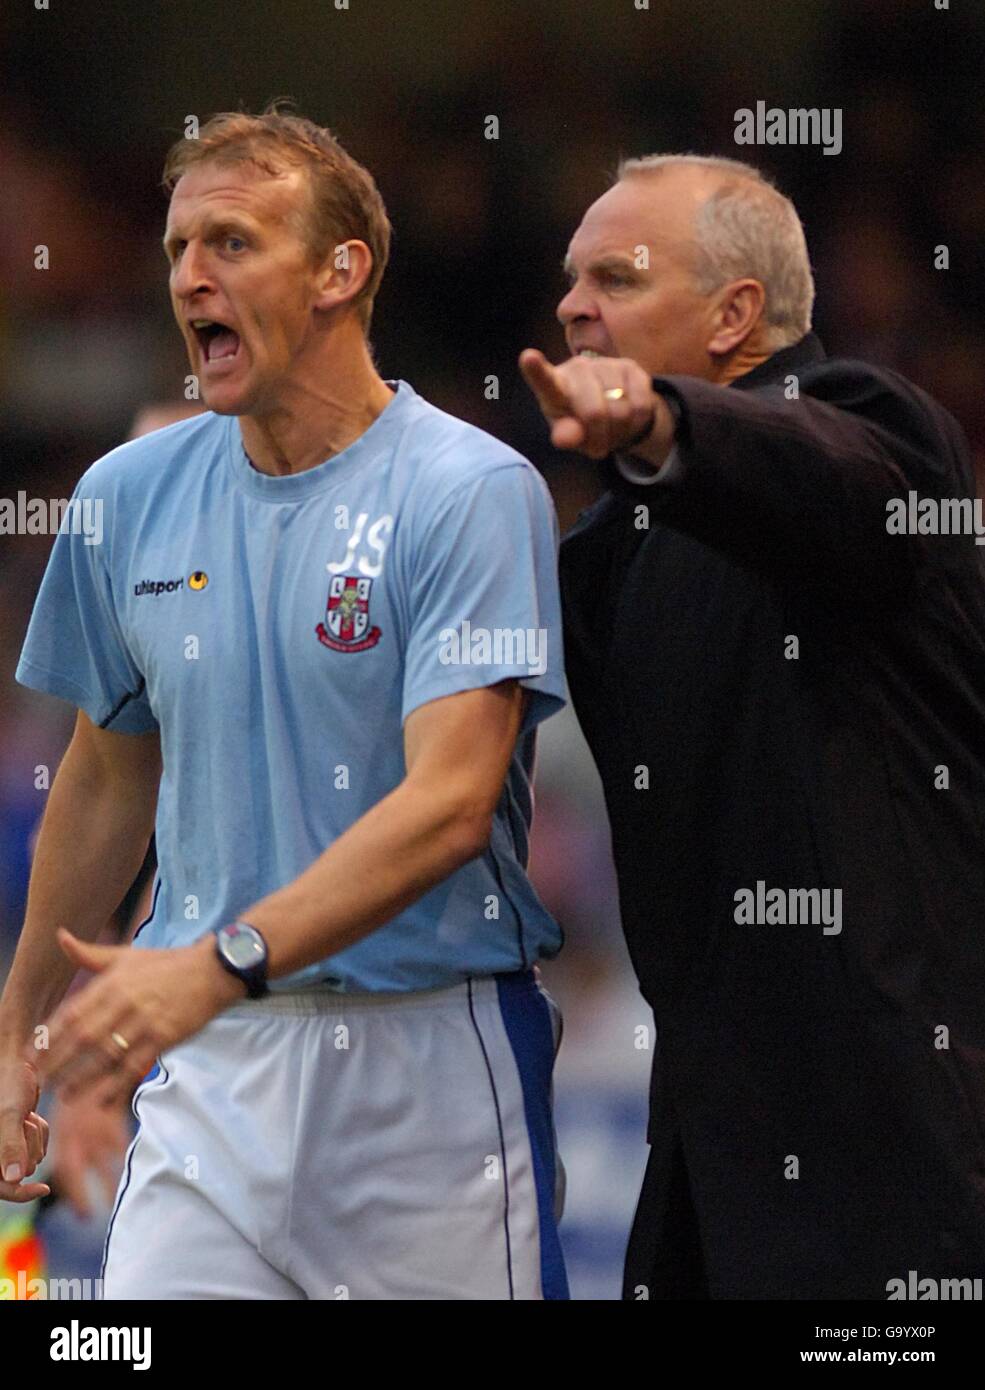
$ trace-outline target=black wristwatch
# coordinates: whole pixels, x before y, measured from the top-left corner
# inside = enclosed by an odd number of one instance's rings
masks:
[[[266,944],[260,932],[242,920],[218,929],[215,935],[216,953],[219,961],[225,970],[246,984],[248,998],[255,999],[268,994],[267,973],[268,954]]]

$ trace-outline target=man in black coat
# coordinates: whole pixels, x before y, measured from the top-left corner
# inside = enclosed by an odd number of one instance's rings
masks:
[[[559,447],[609,458],[611,489],[579,521],[561,547],[568,675],[575,707],[604,781],[628,948],[656,1022],[648,1165],[627,1256],[625,1298],[943,1298],[942,1281],[985,1277],[985,551],[967,448],[957,423],[927,395],[892,371],[828,357],[810,327],[813,283],[801,226],[791,203],[749,166],[692,157],[658,157],[624,164],[617,183],[588,211],[568,250],[571,289],[558,308],[573,358],[556,368],[531,349],[520,360]]]

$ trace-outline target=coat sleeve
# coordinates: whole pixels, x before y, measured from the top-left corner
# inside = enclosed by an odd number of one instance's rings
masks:
[[[657,519],[759,571],[797,584],[820,584],[844,595],[865,584],[867,593],[886,597],[908,583],[921,565],[954,557],[956,545],[974,543],[966,537],[931,537],[896,533],[887,526],[893,499],[906,499],[910,491],[935,498],[968,496],[970,473],[958,428],[950,416],[902,378],[860,363],[834,362],[802,374],[796,399],[788,399],[782,386],[746,391],[679,376],[656,378],[653,386],[678,407],[678,468],[674,479],[663,488],[639,487],[620,476],[614,487],[633,491],[654,507]]]

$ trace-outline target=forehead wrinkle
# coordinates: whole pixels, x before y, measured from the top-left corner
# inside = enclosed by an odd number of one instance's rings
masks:
[[[181,183],[188,179],[193,179],[197,171],[193,170],[183,176],[173,193],[169,210],[185,201],[200,205],[213,203],[217,200],[230,202],[246,213],[255,215],[254,210],[272,215],[285,221],[292,210],[286,184],[297,171],[292,169],[276,176],[260,173],[249,176],[246,182],[236,181],[209,187],[200,192],[181,188]]]
[[[217,208],[208,205],[194,209],[185,221],[180,212],[172,222],[170,209],[163,239],[165,249],[176,240],[188,240],[190,232],[198,231],[206,235],[218,227],[238,225],[253,236],[259,235],[263,230],[265,217],[267,225],[291,228],[292,209],[278,208],[269,204],[265,207],[250,206],[244,199],[230,207]]]
[[[672,181],[647,183],[641,179],[618,183],[589,208],[576,235],[583,234],[604,245],[618,238],[631,245],[646,243],[653,251],[672,252],[681,242],[693,238],[697,211],[712,189],[677,187]]]

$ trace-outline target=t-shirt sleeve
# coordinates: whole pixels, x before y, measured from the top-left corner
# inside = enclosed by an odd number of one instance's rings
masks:
[[[557,565],[558,528],[553,506],[544,482],[532,467],[518,461],[480,474],[455,488],[437,508],[415,546],[409,586],[409,633],[405,658],[402,719],[429,700],[515,678],[531,693],[523,726],[524,732],[562,707],[566,700]]]
[[[24,686],[62,698],[83,710],[95,724],[121,733],[151,732],[158,726],[148,701],[144,678],[134,659],[121,628],[107,566],[105,537],[93,545],[92,538],[63,525],[56,538],[35,604],[15,677]],[[73,495],[79,499],[85,479]]]

